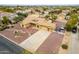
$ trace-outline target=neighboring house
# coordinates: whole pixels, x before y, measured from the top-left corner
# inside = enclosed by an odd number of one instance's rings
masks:
[[[17,10],[16,13],[27,13],[27,11],[25,10]]]
[[[69,10],[62,10],[62,13],[65,15],[69,13],[71,11]]]
[[[2,21],[4,16],[5,16],[9,18],[9,20],[13,22],[14,17],[15,17],[19,16],[15,13],[10,13],[4,12],[0,12],[0,18]]]
[[[53,23],[48,22],[50,21],[45,20],[45,18],[40,18],[39,15],[36,15],[32,14],[34,15],[29,15],[26,19],[22,21],[21,26],[26,28],[27,27],[29,26],[27,25],[34,25],[35,27],[41,29],[39,28],[43,29],[52,30],[55,28],[55,24]]]
[[[65,16],[65,19],[68,20],[70,19],[70,16]]]

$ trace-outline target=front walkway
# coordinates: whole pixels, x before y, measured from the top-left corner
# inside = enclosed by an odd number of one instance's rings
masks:
[[[26,40],[19,44],[19,45],[25,49],[26,49],[31,52],[34,53],[39,47],[46,39],[51,33],[51,32],[41,30],[37,32]]]

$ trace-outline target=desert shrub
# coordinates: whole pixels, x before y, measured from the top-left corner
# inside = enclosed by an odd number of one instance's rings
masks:
[[[64,44],[62,46],[63,49],[68,49],[68,45]]]

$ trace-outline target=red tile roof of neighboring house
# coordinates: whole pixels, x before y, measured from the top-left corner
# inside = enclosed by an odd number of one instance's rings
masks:
[[[38,48],[36,52],[39,53],[57,53],[63,39],[64,35],[56,33],[57,32],[54,32],[50,34],[50,35],[42,45]]]
[[[18,24],[17,23],[14,27],[14,28],[7,29],[3,31],[0,32],[1,34],[5,36],[11,40],[12,40],[17,43],[21,43],[22,42],[30,36],[29,34],[31,34],[31,35],[35,33],[36,31],[37,33],[37,30],[32,28],[33,27],[27,28],[20,28],[22,27]],[[20,31],[21,34],[17,37],[16,38],[14,33],[16,30]],[[22,32],[21,33],[21,31],[22,31]]]

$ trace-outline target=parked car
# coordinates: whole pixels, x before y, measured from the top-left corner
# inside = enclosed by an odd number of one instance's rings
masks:
[[[64,27],[60,27],[58,28],[57,26],[56,31],[61,32],[63,32],[64,34],[65,30]]]
[[[75,33],[77,32],[77,26],[76,26],[72,28],[72,32]]]

